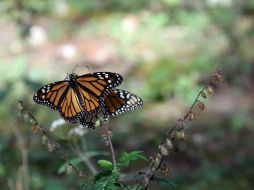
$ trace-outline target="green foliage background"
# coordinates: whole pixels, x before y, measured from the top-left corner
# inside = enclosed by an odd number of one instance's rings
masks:
[[[140,110],[124,114],[120,117],[111,119],[109,123],[114,135],[113,140],[118,155],[125,151],[141,150],[148,157],[154,153],[156,147],[175,120],[183,115],[199,90],[216,68],[220,68],[226,75],[226,81],[207,102],[206,108],[187,129],[186,141],[181,148],[181,152],[175,154],[166,160],[170,168],[169,176],[162,176],[176,185],[175,189],[202,190],[210,189],[225,190],[250,190],[254,188],[253,175],[254,103],[254,90],[253,86],[254,74],[254,2],[250,0],[141,0],[137,1],[95,0],[46,0],[42,1],[30,0],[21,0],[17,1],[1,0],[0,5],[0,123],[0,189],[31,189],[35,190],[46,189],[79,189],[83,183],[73,174],[66,176],[63,171],[64,163],[48,152],[42,145],[39,135],[32,134],[27,125],[17,119],[15,107],[19,99],[23,100],[41,123],[49,129],[52,122],[59,118],[59,114],[45,107],[37,105],[32,101],[33,94],[39,87],[50,82],[64,79],[67,73],[70,73],[76,64],[88,65],[91,71],[107,71],[118,72],[124,76],[124,82],[120,87],[139,95],[144,100],[144,107]],[[85,130],[83,135],[68,135],[75,125],[65,124],[52,131],[52,135],[62,144],[72,160],[90,176],[93,176],[82,158],[89,159],[98,170],[97,159],[110,159],[110,154],[102,139],[103,129]],[[131,163],[123,172],[132,176],[147,167],[147,162],[141,159]],[[151,189],[169,189],[167,180],[164,184],[152,183]],[[71,149],[70,145],[82,149],[83,158]],[[83,65],[75,71],[80,74],[89,72]],[[22,179],[24,163],[27,167],[26,179]],[[22,153],[28,159],[26,164]]]

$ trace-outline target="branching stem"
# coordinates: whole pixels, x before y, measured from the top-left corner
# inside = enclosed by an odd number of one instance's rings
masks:
[[[211,86],[207,85],[201,90],[200,90],[198,94],[193,103],[186,114],[185,114],[183,118],[177,120],[177,121],[173,126],[167,133],[161,144],[157,147],[157,152],[150,162],[150,165],[140,181],[139,188],[137,189],[147,189],[149,184],[152,180],[156,173],[161,167],[161,163],[162,164],[165,157],[170,155],[171,151],[176,150],[178,146],[179,141],[183,140],[184,136],[184,127],[186,122],[188,121],[192,121],[195,117],[195,112],[194,110],[196,105],[200,104],[199,107],[200,110],[204,110],[204,103],[199,100],[201,97],[206,98],[206,89],[208,93],[208,94],[212,94],[213,90]],[[214,84],[220,82],[224,80],[224,76],[222,72],[218,70],[217,70],[215,74],[209,79],[210,83]]]
[[[48,133],[41,124],[38,123],[38,122],[32,114],[32,113],[28,111],[28,110],[24,105],[22,101],[19,101],[18,104],[17,108],[18,110],[18,114],[27,122],[32,125],[32,129],[37,132],[37,131],[41,132],[42,136],[42,140],[45,140],[48,146],[49,150],[49,151],[53,152],[53,151],[73,169],[77,174],[80,178],[85,178],[85,173],[72,164],[64,150],[61,147],[56,141],[52,139]]]

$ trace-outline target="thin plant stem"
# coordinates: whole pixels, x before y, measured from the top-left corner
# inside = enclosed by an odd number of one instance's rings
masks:
[[[19,147],[21,152],[22,163],[21,172],[24,186],[24,190],[29,190],[29,176],[28,159],[28,154],[27,147],[25,145],[25,140],[24,138],[16,126],[13,125],[12,127],[16,137],[18,144]]]
[[[112,135],[111,132],[108,127],[104,124],[102,124],[105,129],[107,137],[108,142],[110,147],[112,157],[113,165],[113,166],[115,170],[117,166],[116,161],[116,156],[112,142],[112,137],[111,139]]]

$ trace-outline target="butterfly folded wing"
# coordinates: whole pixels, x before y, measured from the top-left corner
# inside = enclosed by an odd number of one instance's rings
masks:
[[[120,89],[116,89],[106,97],[104,102],[104,106],[102,107],[104,115],[104,118],[108,118],[112,116],[114,116],[133,110],[141,108],[143,105],[143,101],[136,95],[127,91],[125,91]]]
[[[143,105],[143,101],[136,95],[127,91],[126,91],[119,89],[115,89],[115,90],[111,92],[108,96],[106,96],[103,103],[101,104],[100,113],[93,115],[87,115],[81,118],[80,121],[81,125],[85,127],[94,128],[95,123],[101,115],[104,121],[106,121],[109,117],[118,115],[123,113],[129,111],[141,108]]]

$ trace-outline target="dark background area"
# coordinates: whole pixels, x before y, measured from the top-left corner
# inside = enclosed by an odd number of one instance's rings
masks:
[[[254,0],[141,0],[137,1],[95,0],[46,0],[42,1],[30,0],[1,0],[0,5],[0,165],[0,185],[3,190],[11,189],[22,190],[32,189],[37,190],[45,189],[64,190],[79,189],[82,183],[76,175],[65,175],[61,168],[64,163],[51,153],[42,145],[40,135],[32,133],[28,125],[17,118],[16,107],[18,100],[23,100],[29,109],[60,143],[73,161],[89,175],[93,174],[81,158],[89,159],[97,170],[97,160],[101,158],[110,159],[109,150],[104,144],[102,138],[103,130],[99,129],[93,130],[81,129],[75,124],[51,125],[61,117],[57,112],[33,102],[32,97],[36,90],[47,83],[62,80],[79,64],[75,72],[79,74],[88,73],[87,64],[91,72],[104,71],[117,72],[125,78],[120,88],[128,90],[140,96],[144,102],[144,108],[110,119],[108,125],[113,129],[113,141],[117,155],[124,151],[142,150],[147,157],[153,155],[157,146],[161,141],[164,135],[178,118],[182,117],[194,100],[196,95],[216,69],[220,69],[226,76],[225,82],[220,84],[214,95],[206,101],[206,109],[196,117],[195,121],[187,125],[185,141],[180,147],[181,151],[170,156],[166,161],[170,168],[170,174],[166,177],[181,190],[204,190],[208,189],[219,190],[252,190],[254,186],[254,155],[254,85]],[[148,163],[144,161],[135,161],[124,172],[128,174],[136,174],[147,167]],[[164,184],[152,183],[151,189],[170,189]]]

